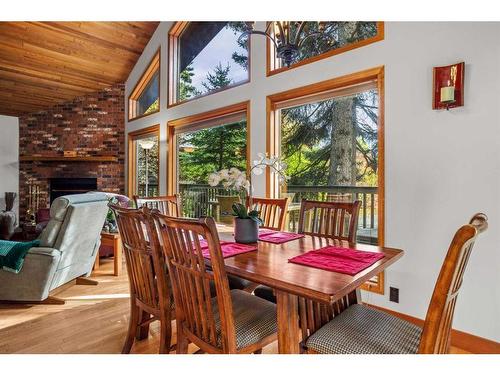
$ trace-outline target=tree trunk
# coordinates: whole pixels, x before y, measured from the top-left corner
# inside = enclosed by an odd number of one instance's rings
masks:
[[[356,182],[356,145],[355,141],[356,135],[356,113],[354,99],[351,97],[339,97],[334,100],[332,115],[332,124],[331,141],[330,162],[329,185],[341,185],[354,186]],[[339,40],[348,39],[356,29],[356,23],[346,23],[343,27],[339,29]]]
[[[335,103],[332,108],[332,124],[331,141],[330,160],[329,185],[338,185],[351,186],[356,184],[356,170],[355,157],[356,153],[355,144],[355,109],[352,97],[341,97],[335,99]]]

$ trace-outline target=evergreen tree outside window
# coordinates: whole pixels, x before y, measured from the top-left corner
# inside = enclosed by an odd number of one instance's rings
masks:
[[[280,59],[276,58],[275,48],[273,44],[268,41],[268,50],[269,56],[267,70],[267,75],[278,73],[282,71],[309,63],[357,48],[384,39],[384,22],[350,21],[323,21],[321,27],[321,32],[306,39],[300,48],[299,53],[289,68],[283,65]],[[308,21],[304,28],[304,36],[313,33],[320,31],[320,24],[316,21]],[[291,28],[290,35],[294,35],[299,22],[290,22]],[[271,33],[275,32],[271,29]]]
[[[287,164],[287,175],[291,177],[285,186],[279,185],[271,175],[267,174],[268,192],[270,197],[293,196],[293,201],[290,207],[300,207],[300,200],[305,199],[342,202],[357,200],[361,201],[356,242],[384,245],[384,93],[384,67],[377,67],[363,71],[274,94],[267,97],[268,104],[269,138],[267,153],[282,156]],[[376,293],[384,294],[384,274],[381,273],[364,284],[363,288]],[[296,228],[298,217],[298,211],[290,216],[291,229]]]
[[[225,169],[236,168],[242,171],[247,171],[249,146],[248,130],[249,102],[243,102],[211,111],[169,121],[168,126],[168,141],[170,146],[168,154],[168,194],[179,194],[182,200],[183,216],[190,217],[213,216],[217,219],[222,197],[244,198],[239,192],[221,187],[211,187],[208,183],[209,174]]]
[[[169,58],[170,64],[169,105],[171,105],[229,88],[249,81],[249,53],[248,38],[238,39],[245,27],[244,22],[177,22],[170,33],[170,41]]]

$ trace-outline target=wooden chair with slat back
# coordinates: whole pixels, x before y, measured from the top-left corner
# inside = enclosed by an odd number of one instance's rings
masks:
[[[487,217],[483,214],[476,214],[469,223],[458,229],[450,245],[439,274],[430,302],[423,329],[411,323],[379,310],[362,305],[354,304],[346,309],[321,328],[312,334],[304,343],[309,353],[338,354],[407,354],[413,353],[428,354],[441,354],[448,353],[450,348],[450,340],[454,311],[459,291],[462,284],[464,274],[473,246],[479,234],[487,229]]]
[[[287,214],[288,198],[276,199],[262,198],[258,198],[252,197],[252,205],[251,209],[259,211],[259,217],[262,219],[263,223],[260,227],[266,229],[268,229],[280,231],[284,230],[286,214]],[[247,206],[250,207],[250,200],[247,196]]]
[[[129,353],[135,340],[141,340],[148,337],[150,322],[160,320],[160,353],[169,353],[171,341],[171,321],[174,317],[173,310],[174,306],[170,286],[170,282],[162,252],[160,250],[159,239],[147,207],[140,209],[128,209],[113,205],[109,205],[115,214],[126,260],[130,289],[130,299],[131,309],[128,333],[121,353]]]
[[[348,202],[335,202],[302,200],[299,219],[298,232],[308,235],[326,237],[334,240],[340,246],[348,246],[356,243],[356,235],[360,204],[360,201]],[[299,300],[299,304],[307,305],[310,309],[303,309],[299,311],[304,315],[300,318],[302,323],[308,322],[311,327],[318,327],[329,321],[333,316],[330,309],[317,303],[312,303],[311,301]],[[255,288],[253,292],[257,296],[273,302],[277,302],[273,289],[262,285]],[[326,310],[331,312],[325,315]],[[352,301],[351,297],[348,301]]]
[[[134,201],[137,208],[145,206],[152,210],[156,209],[165,215],[174,216],[178,217],[181,216],[181,206],[179,197],[175,193],[175,195],[166,196],[148,197],[140,197],[136,195],[133,196]]]
[[[305,234],[330,238],[341,241],[346,241],[350,243],[355,243],[358,219],[361,202],[357,200],[353,202],[330,202],[322,201],[302,200],[299,218],[298,232]]]
[[[260,352],[261,348],[276,339],[276,308],[273,304],[240,290],[230,290],[224,264],[221,247],[213,218],[197,219],[173,218],[153,211],[152,215],[161,239],[171,278],[176,308],[177,334],[177,353],[186,353],[189,341],[193,343],[206,353],[247,353]],[[210,263],[205,259],[202,250],[203,245],[207,246],[210,257]],[[214,282],[216,296],[211,298],[210,282]]]

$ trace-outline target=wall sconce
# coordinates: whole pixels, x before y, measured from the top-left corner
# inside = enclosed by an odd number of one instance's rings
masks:
[[[445,109],[448,110],[451,108],[459,107],[464,105],[464,77],[465,63],[461,62],[453,65],[433,68],[433,110]]]

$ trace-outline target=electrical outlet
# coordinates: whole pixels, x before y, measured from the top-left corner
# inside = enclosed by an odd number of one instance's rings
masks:
[[[394,287],[390,287],[390,293],[389,300],[392,302],[399,303],[399,289]]]

